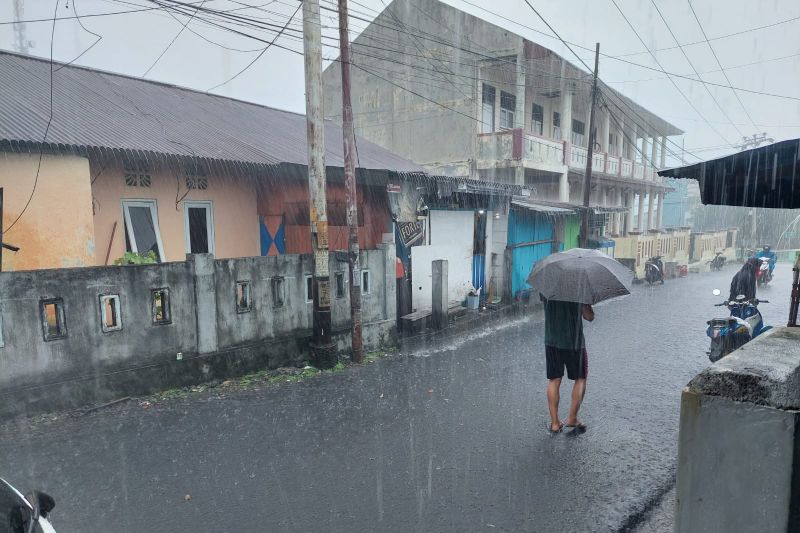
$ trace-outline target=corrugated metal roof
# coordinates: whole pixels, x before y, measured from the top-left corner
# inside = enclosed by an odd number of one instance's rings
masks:
[[[262,165],[274,165],[282,163],[307,165],[306,119],[304,115],[170,85],[77,66],[63,66],[54,62],[52,122],[46,140],[47,144],[83,149],[103,149],[132,151]],[[50,63],[46,60],[0,51],[0,141],[10,145],[42,143],[50,112]],[[422,168],[410,161],[363,139],[357,139],[360,168],[404,172],[423,172]],[[343,167],[342,129],[334,123],[325,121],[326,166]]]
[[[511,200],[512,205],[518,206],[529,210],[541,213],[546,213],[552,215],[570,215],[575,213],[575,211],[571,209],[544,204],[534,202],[522,197],[515,197]]]
[[[701,163],[659,171],[658,174],[663,177],[693,179],[698,180],[703,204],[769,208],[794,209],[800,208],[800,139],[792,139],[736,153]]]

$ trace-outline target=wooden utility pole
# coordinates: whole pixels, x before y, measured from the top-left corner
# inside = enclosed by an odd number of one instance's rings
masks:
[[[348,249],[348,258],[350,285],[349,290],[352,327],[351,333],[352,359],[354,363],[361,363],[363,359],[363,349],[361,315],[361,286],[359,262],[359,253],[356,169],[355,161],[356,157],[355,138],[351,100],[350,66],[351,58],[348,28],[348,15],[347,0],[338,0],[339,16],[340,58],[342,85],[343,122],[342,126],[343,136],[344,169],[346,193],[346,219],[349,230]]]
[[[599,52],[600,44],[596,42],[596,50],[590,110],[589,127],[589,136],[586,167],[583,185],[583,204],[584,208],[582,220],[581,241],[581,245],[584,249],[588,246],[589,226],[589,219],[590,215],[589,208],[590,202],[593,150],[595,142],[594,130],[595,114],[597,95]]]
[[[305,77],[308,151],[309,155],[308,176],[310,212],[310,223],[313,270],[312,286],[313,310],[312,362],[319,368],[329,368],[335,365],[337,357],[331,334],[331,306],[329,260],[328,224],[327,217],[324,138],[324,120],[322,100],[321,26],[319,0],[303,0],[304,63]]]

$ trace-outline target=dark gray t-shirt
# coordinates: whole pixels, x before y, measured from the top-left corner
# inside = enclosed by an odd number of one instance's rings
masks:
[[[578,303],[550,300],[545,300],[544,304],[545,310],[545,345],[561,349],[582,350],[585,346],[582,319],[582,304]]]

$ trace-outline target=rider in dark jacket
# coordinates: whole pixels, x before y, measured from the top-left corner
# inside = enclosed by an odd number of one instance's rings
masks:
[[[750,258],[734,276],[731,283],[729,300],[733,301],[740,295],[744,295],[747,300],[756,298],[756,271],[759,267],[760,261],[754,258]]]

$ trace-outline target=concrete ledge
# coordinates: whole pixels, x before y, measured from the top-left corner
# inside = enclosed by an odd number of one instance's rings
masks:
[[[720,396],[737,401],[769,406],[779,409],[789,409],[800,410],[800,328],[789,328],[781,327],[770,331],[750,342],[700,373],[689,383],[688,389],[695,394]]]
[[[677,532],[717,532],[746,531],[773,532],[800,532],[800,396],[800,328],[778,328],[752,341],[702,372],[692,380],[682,393],[679,438],[675,522]]]

